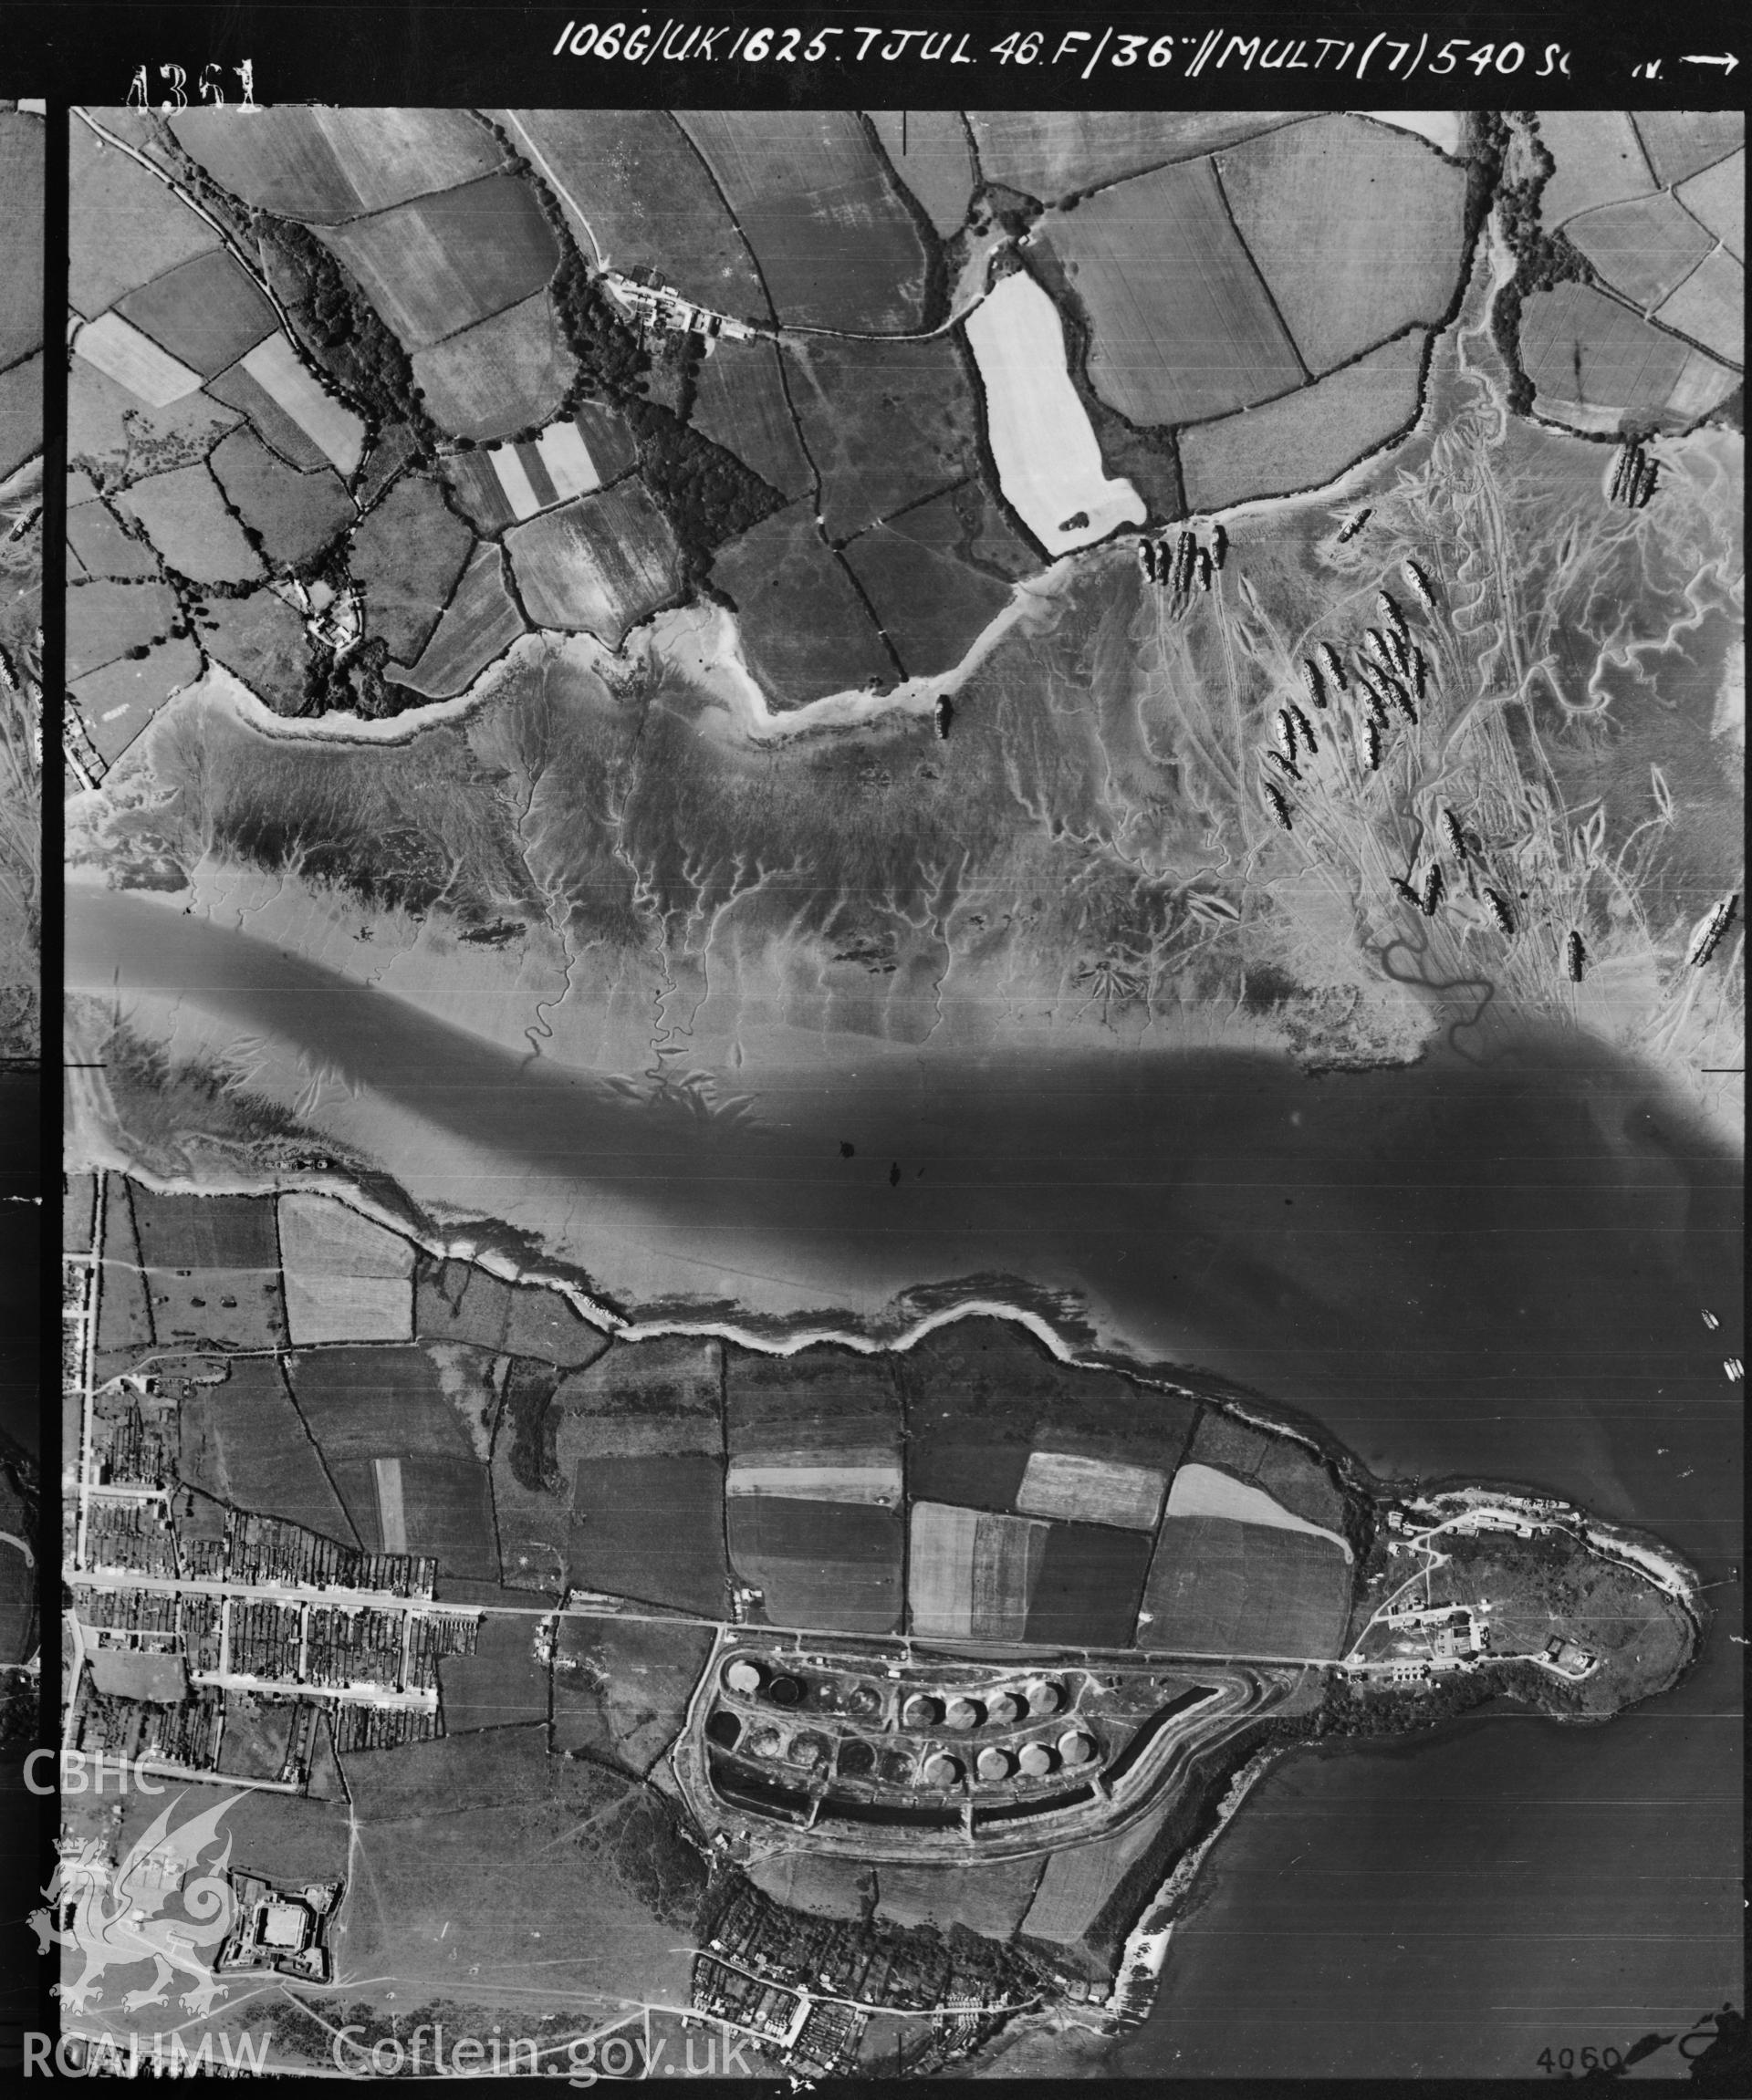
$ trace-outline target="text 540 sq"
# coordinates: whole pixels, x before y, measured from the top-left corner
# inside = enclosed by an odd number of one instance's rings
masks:
[[[976,45],[972,33],[860,26],[806,31],[793,27],[704,26],[670,18],[661,25],[568,21],[551,54],[644,64],[658,56],[669,62],[725,60],[747,64],[873,60],[975,65],[986,56],[1005,66],[1070,68],[1087,81],[1098,68],[1179,68],[1192,78],[1204,72],[1304,71],[1353,72],[1361,79],[1372,67],[1405,80],[1421,69],[1444,76],[1468,65],[1476,74],[1512,75],[1520,71],[1530,55],[1518,41],[1497,45],[1451,37],[1433,50],[1429,35],[1400,43],[1381,34],[1366,44],[1340,37],[1260,37],[1206,31],[1202,36],[1131,34],[1111,28],[1065,31],[1055,38],[1038,32],[1012,32],[988,46]],[[1559,45],[1547,45],[1534,77],[1569,74],[1570,56]]]

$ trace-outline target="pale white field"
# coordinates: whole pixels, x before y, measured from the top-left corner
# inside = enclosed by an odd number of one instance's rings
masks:
[[[165,407],[197,391],[202,383],[200,375],[167,352],[121,316],[110,311],[79,328],[72,343],[75,353],[151,407]]]
[[[1142,524],[1146,509],[1130,481],[1107,479],[1096,438],[1069,376],[1062,327],[1057,308],[1042,286],[1020,273],[1003,279],[967,320],[967,333],[983,382],[990,443],[1005,494],[1049,553],[1058,556],[1103,538],[1122,524]]]
[[[345,477],[356,471],[363,453],[364,426],[357,416],[324,391],[299,360],[285,334],[279,332],[263,340],[242,359],[243,366],[285,411],[293,418]]]
[[[865,1453],[844,1451],[833,1462],[821,1462],[800,1457],[794,1460],[771,1458],[732,1460],[728,1469],[725,1491],[729,1494],[894,1507],[901,1501],[902,1483],[899,1460],[890,1451],[876,1450]]]
[[[383,1552],[392,1554],[405,1554],[408,1550],[401,1461],[396,1456],[373,1460],[375,1488]]]
[[[979,1513],[971,1509],[922,1501],[912,1507],[909,1527],[909,1602],[913,1633],[939,1637],[969,1637],[972,1632],[973,1567]]]
[[[1162,1504],[1165,1476],[1154,1468],[1036,1450],[1030,1453],[1017,1500],[1018,1509],[1027,1514],[1067,1521],[1100,1523],[1149,1532],[1153,1530]]]
[[[1339,1534],[1293,1513],[1260,1488],[1198,1462],[1189,1462],[1178,1470],[1168,1496],[1167,1517],[1217,1517],[1303,1533],[1330,1540],[1341,1546],[1350,1558],[1350,1550]]]

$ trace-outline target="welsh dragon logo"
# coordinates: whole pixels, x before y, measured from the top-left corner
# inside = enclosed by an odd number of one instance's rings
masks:
[[[168,2002],[167,1991],[174,1975],[190,1980],[178,2001],[188,2013],[203,2016],[228,1988],[214,1977],[213,1965],[231,1928],[235,1905],[226,1874],[232,1840],[218,1825],[238,1797],[234,1794],[172,1827],[172,1817],[182,1796],[166,1806],[119,1865],[111,1861],[100,1838],[64,1850],[38,1908],[28,1915],[44,1955],[54,1945],[83,1957],[82,1973],[53,1987],[68,2010],[80,2014],[102,1997],[106,1972],[152,1961],[156,1973],[149,1985],[123,1992],[120,2009],[129,2012]],[[179,1898],[181,1916],[168,1912],[171,1897]],[[216,1859],[204,1856],[224,1840]]]

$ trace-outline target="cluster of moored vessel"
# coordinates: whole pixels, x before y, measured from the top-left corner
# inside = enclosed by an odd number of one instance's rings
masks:
[[[1139,567],[1146,579],[1169,594],[1171,612],[1176,617],[1184,610],[1194,590],[1207,594],[1212,588],[1215,576],[1225,567],[1228,543],[1226,530],[1220,522],[1213,525],[1209,546],[1203,545],[1194,530],[1181,530],[1171,546],[1168,537],[1142,536],[1136,545]]]
[[[1617,451],[1608,494],[1609,502],[1636,508],[1645,507],[1656,489],[1659,471],[1642,442],[1627,439]]]
[[[1322,733],[1336,742],[1340,731],[1330,723],[1340,697],[1353,723],[1361,759],[1370,773],[1380,771],[1393,736],[1413,733],[1422,726],[1421,710],[1437,678],[1433,661],[1392,592],[1383,585],[1376,593],[1376,619],[1348,662],[1330,641],[1323,640],[1297,666],[1308,708],[1292,699],[1276,711],[1278,747],[1266,748],[1263,795],[1275,821],[1287,832],[1294,828],[1293,790],[1304,785],[1303,762],[1319,755]],[[1481,838],[1465,828],[1452,809],[1443,810],[1440,822],[1452,857],[1468,890],[1507,940],[1517,932],[1514,910],[1501,889],[1482,879],[1485,849]],[[1425,919],[1434,919],[1448,889],[1443,861],[1433,858],[1419,880],[1413,870],[1393,878],[1394,892]],[[1399,567],[1406,589],[1432,622],[1441,618],[1433,584],[1424,566],[1408,555]],[[1571,976],[1580,977],[1586,960],[1580,935],[1572,932],[1567,951]],[[1309,709],[1330,719],[1318,730]]]

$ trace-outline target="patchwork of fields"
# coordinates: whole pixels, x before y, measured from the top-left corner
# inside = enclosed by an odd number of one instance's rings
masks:
[[[79,112],[72,142],[72,626],[102,624],[89,585],[151,581],[171,596],[118,653],[77,673],[75,742],[95,779],[207,664],[222,664],[279,713],[382,713],[463,694],[531,628],[589,635],[607,650],[704,587],[734,608],[741,660],[774,708],[951,673],[1047,561],[1129,530],[1326,483],[1404,434],[1421,411],[1430,336],[1452,317],[1476,233],[1476,140],[1453,128],[1423,134],[1363,114],[936,113],[286,109],[243,127],[220,111]],[[1601,162],[1598,181],[1554,175],[1578,246],[1642,311],[1575,283],[1528,297],[1521,342],[1534,388],[1560,400],[1566,368],[1635,411],[1695,416],[1720,400],[1737,318],[1739,193],[1720,123],[1666,124],[1658,182],[1639,132],[1578,117],[1554,146]]]
[[[1745,120],[1742,112],[1538,111],[1536,136],[1545,159],[1537,191],[1539,227],[1559,244],[1564,269],[1525,281],[1518,317],[1519,358],[1539,412],[1582,431],[1610,431],[1625,417],[1647,428],[1682,428],[1716,409],[1738,385],[1744,368]]]
[[[182,1416],[184,1477],[207,1495],[302,1524],[366,1551],[431,1558],[447,1581],[554,1592],[570,1584],[698,1620],[1075,1648],[1149,1648],[1319,1659],[1335,1654],[1351,1589],[1344,1491],[1310,1450],[1184,1397],[1063,1364],[1003,1322],[965,1320],[897,1356],[864,1356],[826,1345],[783,1357],[683,1336],[619,1346],[549,1289],[516,1284],[462,1260],[434,1261],[350,1206],[326,1195],[170,1197],[114,1177],[107,1185],[99,1366],[107,1377],[172,1363],[190,1384]]]
[[[1434,334],[1452,319],[1477,234],[1497,119],[1421,131],[1366,114],[929,112],[917,121],[845,111],[287,110],[245,128],[218,112],[81,112],[72,135],[72,441],[70,627],[95,637],[110,616],[89,586],[155,583],[124,644],[76,673],[74,744],[95,779],[207,664],[221,663],[280,713],[387,712],[464,693],[531,628],[587,635],[608,650],[703,587],[734,609],[741,660],[774,708],[951,673],[1048,560],[1132,530],[1328,484],[1417,423]],[[1734,117],[1577,113],[1542,120],[1538,213],[1575,266],[1527,263],[1514,290],[1521,386],[1559,419],[1603,431],[1625,414],[1686,423],[1721,404],[1743,359],[1743,145]]]

